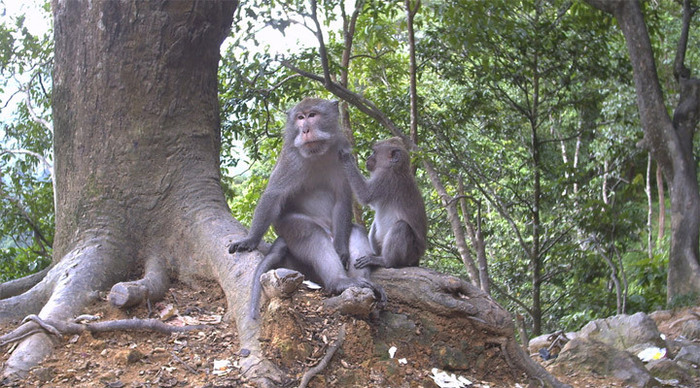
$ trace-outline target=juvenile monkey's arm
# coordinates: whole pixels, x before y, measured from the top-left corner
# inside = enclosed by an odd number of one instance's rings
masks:
[[[371,193],[369,189],[369,185],[357,166],[352,155],[346,150],[341,150],[339,153],[339,158],[342,163],[352,190],[360,203],[364,205],[369,204],[371,197]]]

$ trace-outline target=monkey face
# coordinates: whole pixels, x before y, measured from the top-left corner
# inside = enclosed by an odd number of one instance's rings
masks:
[[[374,172],[374,171],[376,167],[376,153],[374,152],[367,158],[366,163],[366,167],[369,172]]]
[[[325,155],[335,142],[340,134],[338,127],[338,122],[337,103],[323,100],[308,99],[303,101],[291,110],[288,116],[288,129],[293,137],[293,143],[303,157],[307,158],[321,155]]]
[[[321,114],[312,111],[307,113],[298,113],[294,119],[294,126],[296,130],[296,135],[294,141],[294,145],[299,151],[302,156],[307,158],[313,156],[326,154],[332,143],[333,134],[325,131],[323,125],[323,118]]]

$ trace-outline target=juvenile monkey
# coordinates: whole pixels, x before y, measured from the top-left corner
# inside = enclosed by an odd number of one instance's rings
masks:
[[[248,236],[243,240],[232,243],[229,247],[229,253],[255,250],[271,224],[279,237],[256,271],[251,299],[256,313],[260,292],[259,272],[281,267],[297,270],[332,294],[338,294],[351,286],[371,288],[381,304],[387,299],[383,289],[368,280],[368,271],[356,271],[354,259],[350,254],[352,244],[360,246],[366,244],[357,233],[353,233],[351,189],[337,155],[340,150],[350,147],[338,124],[338,102],[306,97],[288,112],[282,150],[265,189],[256,207]],[[352,268],[350,277],[345,269],[346,263]]]
[[[355,268],[362,268],[373,266],[392,268],[411,266],[417,266],[426,248],[427,220],[424,203],[411,169],[409,155],[400,138],[394,137],[374,144],[372,155],[367,159],[366,166],[370,174],[369,181],[365,179],[354,162],[352,157],[346,149],[342,149],[339,154],[353,191],[361,204],[370,206],[376,213],[370,229],[369,240],[373,254],[356,259]]]

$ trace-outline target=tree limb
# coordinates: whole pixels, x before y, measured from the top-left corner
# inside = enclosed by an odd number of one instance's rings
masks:
[[[678,82],[682,78],[690,78],[690,70],[686,67],[684,63],[688,40],[690,24],[694,12],[691,8],[690,0],[683,0],[683,11],[681,32],[674,62],[674,76]]]

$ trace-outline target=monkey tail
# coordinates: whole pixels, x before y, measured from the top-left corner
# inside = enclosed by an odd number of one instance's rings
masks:
[[[278,237],[271,247],[268,253],[258,265],[255,271],[252,284],[252,288],[250,298],[250,316],[256,321],[259,317],[259,303],[261,298],[262,288],[261,280],[260,279],[261,275],[270,270],[279,267],[285,257],[288,253],[288,248],[286,243],[283,238]]]

